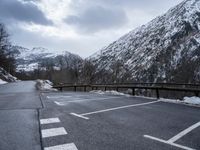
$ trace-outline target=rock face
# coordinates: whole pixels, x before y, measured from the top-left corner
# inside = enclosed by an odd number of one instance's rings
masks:
[[[186,0],[171,9],[165,14],[156,18],[147,24],[140,27],[132,31],[111,44],[105,48],[96,53],[89,58],[94,64],[98,66],[96,70],[101,70],[106,68],[107,71],[111,73],[114,72],[113,67],[116,63],[120,63],[122,66],[121,73],[117,76],[120,78],[124,77],[127,72],[131,73],[127,80],[146,82],[194,82],[192,83],[200,82],[200,0]]]
[[[23,47],[17,46],[13,46],[13,50],[17,55],[16,59],[17,67],[17,72],[25,71],[26,72],[30,71],[34,71],[34,69],[39,69],[37,68],[44,69],[46,68],[44,67],[54,67],[54,69],[68,68],[73,68],[79,63],[82,61],[82,58],[79,56],[66,51],[64,52],[59,53],[51,52],[47,49],[39,47],[35,48],[34,48],[31,50]]]
[[[0,66],[0,80],[2,81],[9,82],[13,82],[17,81],[17,78],[13,76],[6,71],[2,68]],[[0,82],[0,84],[1,84],[1,83]]]

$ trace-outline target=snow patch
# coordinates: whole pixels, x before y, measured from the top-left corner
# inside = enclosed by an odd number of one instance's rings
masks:
[[[6,84],[7,82],[3,80],[0,79],[0,86],[2,84]]]
[[[192,97],[184,97],[183,100],[175,99],[169,99],[161,98],[158,100],[165,102],[173,103],[184,104],[194,106],[200,106],[200,97],[194,97],[196,96]]]
[[[13,76],[6,71],[4,69],[0,67],[0,79],[7,82],[16,82],[17,80],[17,78]]]
[[[184,101],[182,101],[189,104],[200,105],[200,97],[194,97],[196,96],[192,97],[184,97]]]
[[[51,81],[47,80],[37,80],[36,83],[36,88],[41,91],[57,91],[57,90],[52,88],[53,83]]]
[[[117,91],[112,90],[110,91],[106,91],[98,90],[94,90],[89,92],[99,94],[103,95],[107,95],[105,94],[110,95],[114,95],[123,96],[130,97],[130,95],[129,94],[125,94]]]

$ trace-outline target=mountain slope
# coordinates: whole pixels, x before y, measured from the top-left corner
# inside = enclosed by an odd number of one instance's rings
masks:
[[[62,68],[74,68],[76,64],[82,61],[82,58],[79,56],[66,51],[65,52],[55,53],[50,52],[49,50],[44,48],[38,47],[34,48],[31,50],[23,47],[17,46],[13,46],[13,48],[12,48],[15,53],[17,53],[16,59],[17,65],[17,72],[26,71],[34,71],[34,69],[44,69],[45,71],[45,67],[49,66],[50,67],[54,67],[54,69],[58,70]]]
[[[2,68],[0,66],[0,84],[4,84],[8,82],[13,82],[17,81],[17,78],[13,76],[6,71]]]
[[[200,12],[200,0],[186,0],[181,3],[175,7],[171,9],[165,14],[156,18],[147,24],[140,27],[132,31],[111,44],[107,47],[96,53],[89,58],[94,64],[98,66],[98,71],[105,69],[109,72],[113,74],[115,64],[119,62],[121,63],[121,73],[119,73],[117,77],[122,78],[128,71],[130,74],[128,80],[151,82],[165,81],[170,82],[195,82],[200,81]]]

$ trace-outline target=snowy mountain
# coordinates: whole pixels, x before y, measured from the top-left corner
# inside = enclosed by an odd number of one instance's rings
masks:
[[[23,47],[17,46],[13,46],[13,48],[12,48],[15,53],[17,53],[16,59],[17,65],[17,72],[24,71],[32,71],[39,68],[44,70],[44,66],[48,65],[54,67],[54,69],[59,69],[63,67],[69,67],[73,68],[75,63],[83,60],[82,59],[80,56],[67,52],[68,51],[62,52],[51,52],[47,49],[39,47],[31,49],[32,50]]]
[[[165,14],[156,18],[150,22],[132,31],[111,44],[105,48],[96,53],[88,58],[99,68],[96,70],[100,71],[104,69],[111,73],[115,72],[117,66],[119,73],[116,75],[121,78],[128,74],[127,80],[135,81],[154,82],[164,81],[169,82],[200,82],[200,10],[200,0],[186,0],[171,9]]]

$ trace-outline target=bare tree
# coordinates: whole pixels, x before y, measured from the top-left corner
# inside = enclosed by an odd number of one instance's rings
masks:
[[[14,73],[15,69],[15,64],[14,53],[11,48],[11,45],[9,41],[9,35],[6,30],[4,25],[0,23],[0,67],[4,68],[4,69],[10,73]]]

